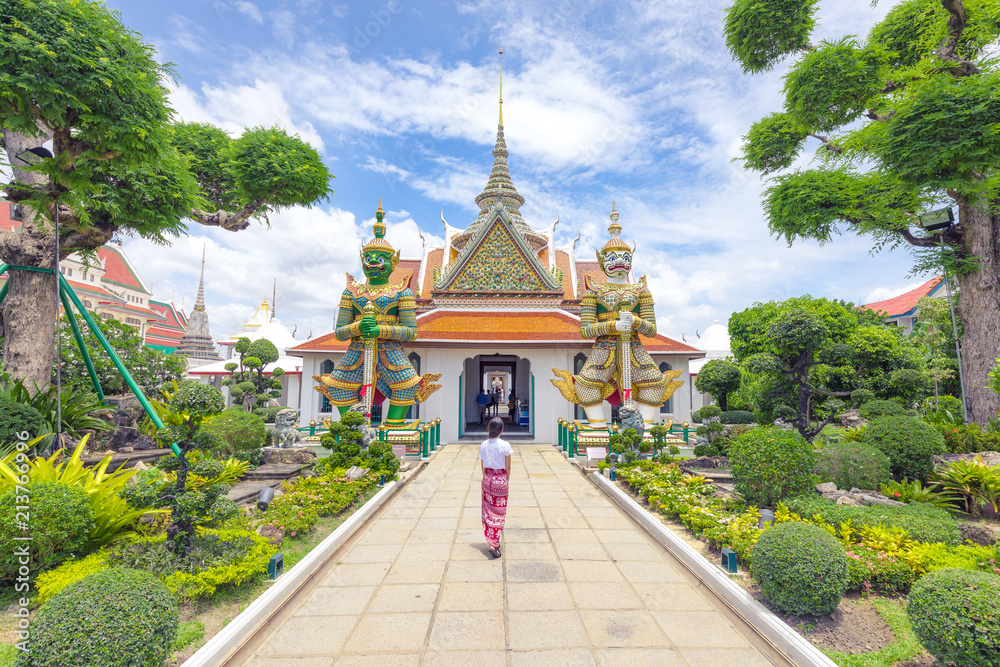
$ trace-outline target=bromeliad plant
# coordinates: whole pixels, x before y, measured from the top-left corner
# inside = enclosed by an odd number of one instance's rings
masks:
[[[979,515],[982,507],[986,505],[990,506],[994,513],[1000,513],[1000,466],[987,466],[981,455],[977,455],[974,461],[956,461],[940,467],[932,473],[930,484],[945,493],[958,497],[961,510],[968,514]]]

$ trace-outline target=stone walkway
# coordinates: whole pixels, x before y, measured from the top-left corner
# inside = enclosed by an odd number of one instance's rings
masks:
[[[686,577],[679,568],[550,445],[518,444],[515,449],[502,559],[492,559],[487,552],[480,517],[478,445],[449,445],[438,452],[429,464],[341,559],[327,577],[283,624],[266,638],[246,667],[321,667],[355,665],[471,665],[475,667],[546,665],[756,666],[773,664]]]

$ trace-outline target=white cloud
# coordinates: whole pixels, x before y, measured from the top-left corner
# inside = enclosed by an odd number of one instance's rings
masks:
[[[892,287],[880,287],[870,291],[864,301],[865,304],[891,299],[898,296],[915,289],[926,282],[924,279],[919,281],[907,284],[901,287],[896,286]]]
[[[261,12],[257,5],[246,0],[238,0],[233,4],[239,12],[258,24],[263,24],[264,20]]]

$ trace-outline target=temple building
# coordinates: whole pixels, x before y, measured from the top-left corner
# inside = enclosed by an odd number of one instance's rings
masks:
[[[512,395],[520,401],[522,428],[507,428],[507,433],[554,443],[558,418],[583,418],[582,410],[564,398],[552,383],[553,368],[581,370],[595,341],[580,338],[581,297],[585,278],[600,282],[606,279],[592,249],[584,260],[576,256],[576,242],[557,246],[555,232],[559,220],[539,230],[527,224],[519,211],[525,200],[514,186],[508,168],[501,106],[492,170],[484,190],[475,198],[480,214],[464,228],[453,226],[442,217],[444,242],[442,247],[423,241],[419,258],[400,260],[388,281],[392,284],[408,281],[416,299],[418,338],[404,346],[417,373],[440,372],[442,389],[411,409],[409,417],[441,418],[444,443],[481,432],[476,397],[480,390],[500,389],[500,415],[507,415],[507,398]],[[339,341],[332,331],[286,349],[286,353],[300,358],[304,378],[331,372],[347,350],[349,341]],[[705,356],[704,351],[661,334],[640,341],[662,370],[681,370],[680,379],[689,384],[690,362]],[[325,396],[307,389],[300,404],[302,424],[338,415]],[[691,413],[691,393],[683,388],[660,407],[660,419],[688,420]],[[630,235],[626,220],[623,236]]]

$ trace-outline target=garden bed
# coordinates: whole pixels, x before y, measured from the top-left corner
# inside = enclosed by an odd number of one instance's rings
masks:
[[[759,587],[754,583],[741,563],[740,574],[728,577],[769,609],[790,628],[825,653],[839,665],[851,667],[920,667],[932,665],[935,661],[922,648],[911,630],[905,611],[905,600],[897,596],[882,596],[874,594],[848,593],[833,613],[822,616],[805,615],[798,617],[777,612],[764,600]],[[620,477],[615,484],[643,506],[676,536],[712,563],[718,565],[721,561],[721,549],[710,544],[676,518],[667,516],[649,503],[647,498],[639,495],[626,480]]]

